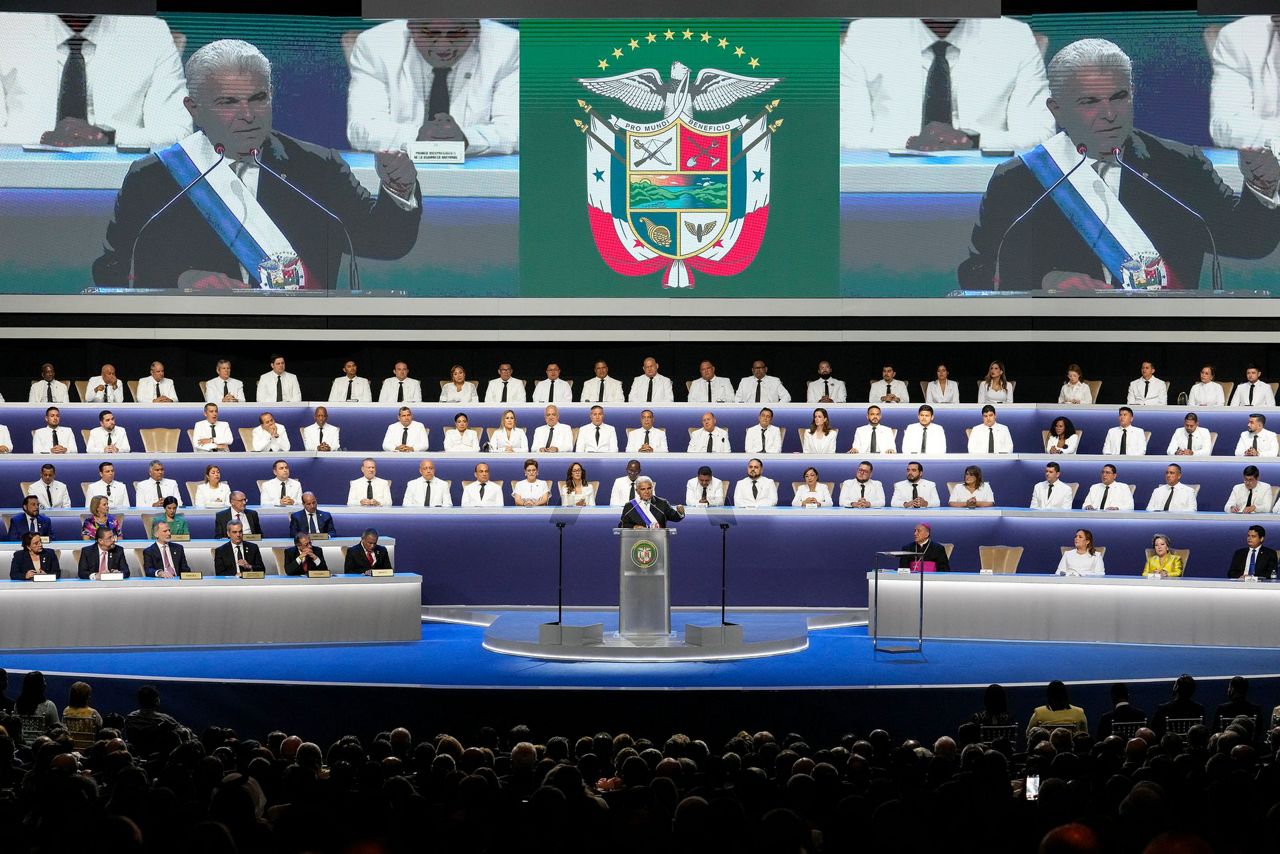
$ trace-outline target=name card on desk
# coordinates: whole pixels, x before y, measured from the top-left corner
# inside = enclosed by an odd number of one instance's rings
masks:
[[[330,539],[330,535],[326,533],[311,533],[307,536],[313,541],[317,541],[326,540]]]
[[[243,534],[243,539],[250,541],[259,541],[263,538],[261,533],[254,533],[252,534]]]
[[[381,569],[373,569],[369,571],[370,577],[390,577],[394,575],[394,569],[388,568]]]
[[[240,578],[245,579],[261,579],[265,578],[265,572],[259,571],[245,571],[240,573]]]
[[[458,140],[428,140],[411,142],[406,145],[406,150],[414,164],[461,164],[465,162],[465,143]]]
[[[52,542],[52,537],[49,535],[41,535],[42,544],[47,545]]]
[[[191,538],[190,534],[175,534],[171,536],[171,541],[180,542],[189,542]]]
[[[201,572],[181,572],[179,578],[183,581],[195,581],[202,580],[203,576]]]
[[[97,573],[97,581],[122,581],[125,577],[122,572],[106,572],[104,573]]]
[[[313,579],[322,579],[331,577],[331,572],[327,570],[314,570],[307,573],[307,577]]]
[[[58,576],[51,573],[38,573],[33,575],[31,580],[35,582],[53,582],[58,580]]]

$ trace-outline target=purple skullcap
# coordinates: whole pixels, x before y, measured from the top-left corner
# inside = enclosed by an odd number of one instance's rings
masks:
[[[929,523],[922,521],[916,522],[917,526],[923,527],[931,533],[931,526]]]

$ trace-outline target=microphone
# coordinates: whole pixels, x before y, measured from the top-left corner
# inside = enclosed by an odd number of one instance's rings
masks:
[[[1204,218],[1197,212],[1154,182],[1145,174],[1141,172],[1123,160],[1121,148],[1113,148],[1110,153],[1115,157],[1117,163],[1124,169],[1139,178],[1188,213],[1201,224],[1209,237],[1213,259],[1211,267],[1212,288],[1213,292],[1221,292],[1223,288],[1219,253],[1213,233]]]
[[[132,287],[135,277],[135,264],[136,250],[143,232],[162,214],[170,207],[189,192],[194,186],[208,175],[225,160],[225,147],[221,144],[215,144],[214,149],[218,156],[218,160],[185,186],[147,219],[136,235],[132,245],[129,257],[129,272],[128,281]]]
[[[358,267],[358,263],[349,231],[340,218],[318,201],[264,163],[259,149],[251,149],[250,153],[257,165],[275,177],[334,221],[342,228],[348,248],[349,263],[348,268],[348,281],[349,289],[353,291],[360,291]]]
[[[997,247],[993,280],[996,290],[1001,290],[1000,271],[1000,263],[1002,248],[1007,238],[1014,228],[1019,224],[1045,199],[1049,196],[1065,181],[1087,161],[1087,147],[1080,143],[1076,147],[1077,153],[1081,155],[1081,159],[1069,170],[1058,179],[1034,201],[1031,205],[1010,224],[1003,234]]]

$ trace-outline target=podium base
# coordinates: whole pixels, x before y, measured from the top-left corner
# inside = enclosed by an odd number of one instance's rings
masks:
[[[578,646],[599,645],[603,643],[603,623],[597,623],[578,626],[552,622],[540,624],[538,634],[538,644],[544,646]]]
[[[684,638],[686,644],[699,647],[741,647],[744,642],[744,634],[742,625],[733,623],[705,625],[686,624]]]

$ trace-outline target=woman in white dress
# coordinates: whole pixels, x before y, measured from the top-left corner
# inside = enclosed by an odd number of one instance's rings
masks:
[[[228,484],[222,482],[220,468],[216,465],[208,465],[206,469],[204,480],[197,488],[193,501],[194,505],[200,507],[222,509],[229,506],[230,496],[230,489]]]
[[[936,379],[928,384],[925,397],[925,402],[930,404],[953,403],[959,403],[958,388],[955,383],[949,380],[949,372],[946,365],[941,363],[936,366]]]
[[[827,409],[819,407],[814,410],[811,424],[809,428],[801,432],[803,453],[822,454],[836,453],[836,445],[838,430],[831,429]]]
[[[527,459],[524,465],[525,476],[524,480],[514,482],[512,486],[512,494],[516,506],[533,507],[542,506],[548,504],[550,497],[550,484],[546,481],[538,479],[539,467],[537,461],[533,459]]]
[[[576,461],[570,464],[566,474],[566,478],[560,488],[560,494],[561,504],[565,506],[594,506],[595,502],[594,488],[588,480],[584,467]]]
[[[439,402],[466,403],[478,403],[479,399],[475,386],[467,381],[464,368],[459,365],[455,365],[450,368],[451,381],[442,386]]]
[[[1071,420],[1064,416],[1059,416],[1051,424],[1046,445],[1046,453],[1053,454],[1077,454],[1079,435]]]
[[[1192,386],[1187,401],[1188,405],[1197,407],[1210,406],[1225,406],[1226,402],[1223,387],[1215,379],[1215,373],[1212,365],[1204,365],[1200,371],[1200,381]]]
[[[1092,532],[1086,529],[1080,529],[1075,532],[1074,549],[1064,552],[1056,571],[1058,576],[1101,576],[1105,574],[1103,556],[1097,552],[1094,546]]]
[[[792,506],[810,508],[834,506],[829,490],[824,483],[819,482],[819,474],[816,468],[810,467],[803,472],[804,482],[797,489],[792,502]]]
[[[1092,392],[1088,384],[1083,381],[1080,367],[1074,363],[1067,366],[1065,382],[1061,388],[1058,400],[1058,404],[1088,405],[1093,403]]]
[[[978,404],[987,404],[1014,403],[1014,382],[1008,379],[1003,363],[999,361],[992,361],[989,366],[987,375],[979,385]]]
[[[949,506],[969,509],[995,506],[994,497],[990,486],[984,482],[981,467],[974,465],[970,465],[965,468],[962,482],[956,484],[949,495]]]
[[[454,418],[455,429],[444,431],[443,448],[444,452],[473,453],[479,453],[479,442],[475,432],[469,429],[469,420],[465,413],[458,413]]]
[[[524,428],[518,428],[516,416],[513,410],[508,409],[503,413],[501,424],[494,432],[490,441],[490,450],[496,452],[524,454],[528,452],[528,441]]]

